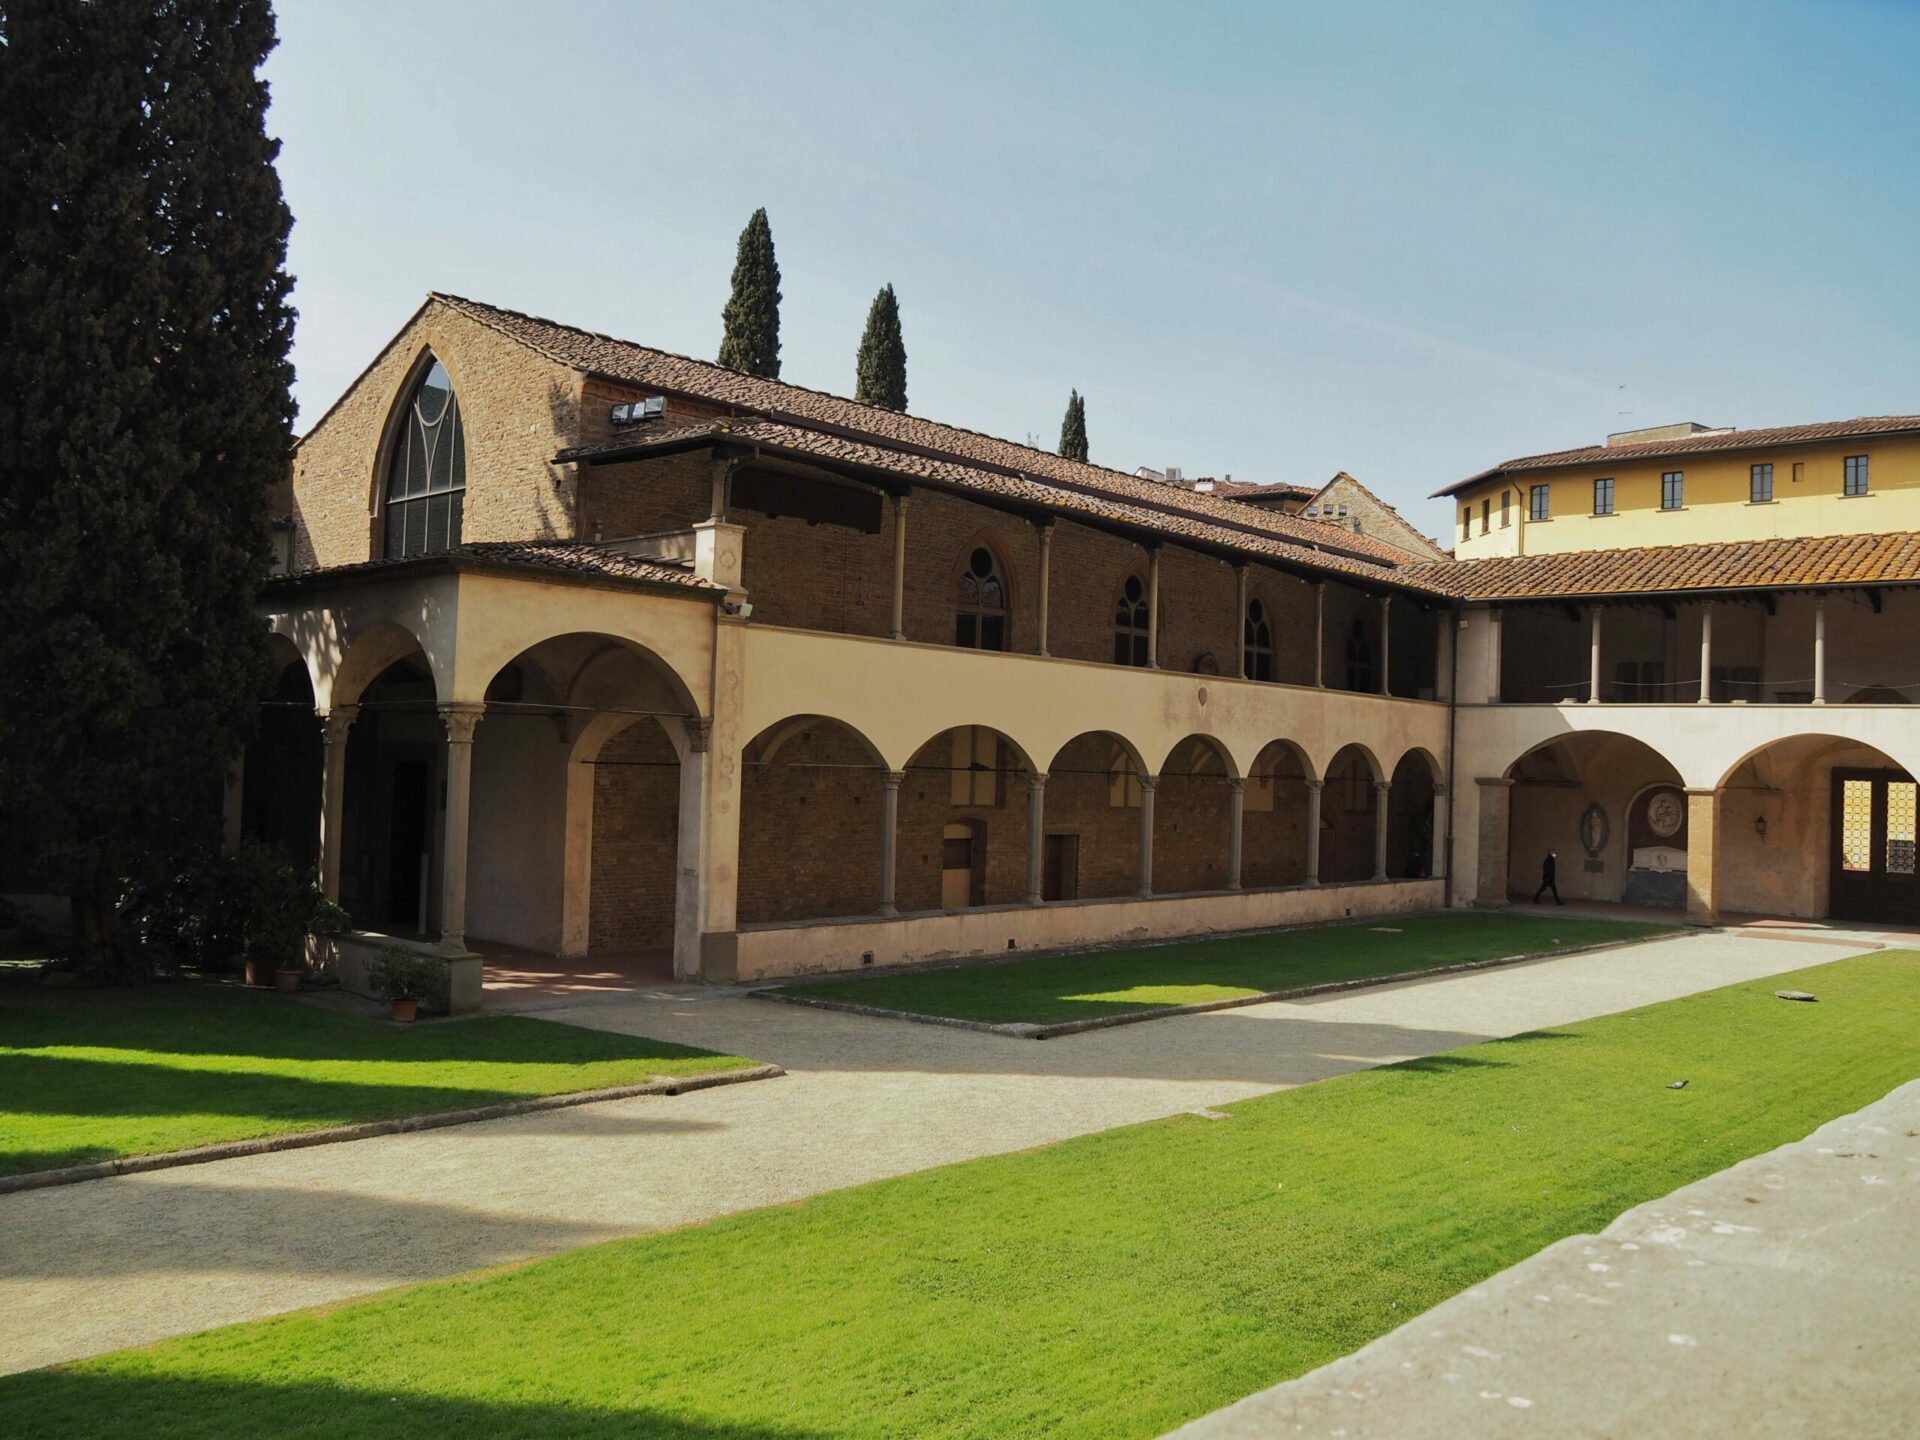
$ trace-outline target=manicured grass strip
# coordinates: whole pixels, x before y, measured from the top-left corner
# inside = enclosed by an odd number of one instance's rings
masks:
[[[0,992],[0,1174],[19,1172],[529,1097],[644,1082],[654,1075],[679,1076],[739,1068],[753,1062],[662,1042],[514,1016],[481,1017],[453,1024],[405,1027],[329,1012],[282,997],[233,987],[181,983],[137,990],[53,991],[13,985]]]
[[[538,1262],[0,1381],[0,1432],[11,1436],[276,1437],[699,1437],[1146,1437],[1350,1351],[1467,1286],[1569,1234],[1596,1231],[1622,1211],[1858,1108],[1920,1072],[1920,954],[1884,952],[1234,1104],[1223,1121],[1187,1116],[870,1185],[677,1232],[605,1245]],[[1812,989],[1819,1005],[1781,1003],[1774,988]]]
[[[1305,986],[1391,976],[1438,967],[1667,934],[1678,927],[1577,918],[1454,914],[1380,918],[1337,926],[845,980],[802,983],[781,987],[783,993],[970,1021],[1043,1025],[1237,998]]]

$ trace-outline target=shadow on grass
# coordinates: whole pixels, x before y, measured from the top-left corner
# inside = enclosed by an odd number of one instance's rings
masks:
[[[426,1395],[399,1385],[372,1390],[331,1383],[280,1384],[101,1373],[93,1370],[60,1368],[0,1379],[0,1431],[15,1439],[136,1434],[147,1440],[216,1440],[220,1437],[325,1437],[329,1440],[413,1440],[425,1436],[459,1436],[466,1440],[666,1440],[829,1440],[828,1432],[766,1424],[716,1424],[640,1405],[605,1408],[530,1401],[511,1403]]]
[[[40,992],[0,1013],[0,1049],[28,1050],[61,1047],[117,1048],[157,1054],[219,1056],[298,1061],[369,1060],[408,1062],[564,1063],[697,1058],[708,1052],[663,1041],[517,1016],[483,1016],[458,1023],[405,1027],[374,1019],[339,1014],[272,995],[236,987],[183,983],[130,990]]]

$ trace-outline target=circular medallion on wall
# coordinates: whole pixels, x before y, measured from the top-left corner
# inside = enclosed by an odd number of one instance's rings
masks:
[[[1653,795],[1647,803],[1646,815],[1648,825],[1654,834],[1667,840],[1677,834],[1685,820],[1685,807],[1678,793],[1670,790],[1664,790]]]

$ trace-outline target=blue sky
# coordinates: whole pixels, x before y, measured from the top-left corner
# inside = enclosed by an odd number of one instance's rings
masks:
[[[783,273],[783,379],[848,394],[866,307],[882,282],[899,291],[914,413],[1052,447],[1070,386],[1085,392],[1094,460],[1307,484],[1349,469],[1432,533],[1448,526],[1431,490],[1506,456],[1597,441],[1607,430],[1687,419],[1744,427],[1920,409],[1920,3],[1141,5],[508,4],[482,0],[282,0],[280,48],[268,65],[293,230],[301,412],[315,417],[436,287],[710,359],[739,230],[755,205],[768,207]]]

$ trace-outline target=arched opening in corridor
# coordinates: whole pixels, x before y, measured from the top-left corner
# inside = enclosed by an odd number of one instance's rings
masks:
[[[1242,881],[1245,888],[1271,888],[1303,884],[1308,878],[1308,781],[1314,777],[1304,751],[1294,742],[1279,739],[1268,744],[1257,757],[1246,782],[1243,804],[1243,842]]]
[[[770,726],[745,747],[742,760],[738,902],[738,920],[741,925],[773,925],[811,919],[872,915],[880,904],[884,791],[888,770],[876,748],[861,733],[842,722],[820,715],[794,716]]]
[[[301,657],[284,637],[275,637],[274,651],[278,666],[274,686],[261,708],[258,731],[246,748],[241,777],[241,833],[278,847],[297,870],[310,873],[317,865],[323,753],[322,732],[309,673]]]
[[[1128,896],[1138,893],[1144,766],[1133,744],[1112,732],[1094,731],[1077,736],[1062,746],[1049,762],[1045,801],[1043,898],[1052,901]]]
[[[390,662],[350,701],[359,707],[346,744],[339,900],[359,928],[409,937],[432,936],[438,929],[445,748],[434,683],[423,656],[416,654]]]
[[[1231,820],[1229,781],[1234,769],[1224,749],[1212,737],[1196,735],[1183,739],[1168,755],[1160,771],[1154,818],[1154,893],[1175,894],[1223,889],[1227,886]]]
[[[1510,765],[1503,893],[1525,901],[1541,891],[1548,854],[1554,858],[1555,885],[1561,898],[1620,902],[1682,911],[1687,905],[1688,801],[1680,771],[1661,754],[1637,738],[1609,731],[1580,731],[1540,744]],[[1487,813],[1483,797],[1483,824],[1500,822]]]
[[[1032,763],[1008,737],[986,726],[962,725],[939,732],[916,751],[902,773],[897,804],[895,903],[900,911],[950,910],[1021,902],[1025,895],[1028,857],[1027,788],[1024,777],[1032,774]]]
[[[1403,755],[1394,769],[1388,793],[1387,876],[1397,879],[1427,878],[1435,873],[1436,801],[1442,777],[1435,757],[1417,746]]]
[[[1327,884],[1350,883],[1371,879],[1376,873],[1378,782],[1382,777],[1378,761],[1366,747],[1352,743],[1339,751],[1328,766],[1321,805],[1320,881]]]

